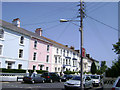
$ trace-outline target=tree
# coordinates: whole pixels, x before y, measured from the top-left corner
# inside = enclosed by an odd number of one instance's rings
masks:
[[[113,44],[113,48],[112,51],[113,49],[116,54],[120,54],[120,42],[115,43],[117,44]]]
[[[110,69],[109,67],[108,70],[106,72],[106,76],[109,77],[116,77],[120,76],[120,57],[117,62],[117,60],[114,60],[112,65]],[[113,48],[112,51],[113,49],[115,53],[120,56],[120,42],[115,43],[117,44],[113,44]]]
[[[102,75],[106,70],[107,66],[106,65],[106,61],[101,61],[101,64],[100,71]]]
[[[94,74],[97,72],[97,69],[94,61],[91,66],[91,73]]]

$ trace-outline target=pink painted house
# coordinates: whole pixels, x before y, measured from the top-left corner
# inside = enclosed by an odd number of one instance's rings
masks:
[[[35,35],[32,36],[30,42],[30,49],[29,53],[30,51],[29,56],[29,64],[28,69],[35,70],[46,70],[50,72],[51,72],[51,68],[52,64],[51,66],[52,62],[52,44],[48,41],[41,37],[42,33],[42,29],[40,28],[38,28],[37,30],[36,28]]]

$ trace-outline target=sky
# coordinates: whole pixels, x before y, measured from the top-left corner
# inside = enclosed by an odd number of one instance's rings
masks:
[[[80,19],[76,17],[79,15],[78,6],[79,2],[2,2],[2,20],[12,23],[12,20],[16,18],[20,18],[21,24],[21,28],[34,32],[37,28],[42,28],[43,32],[43,34],[42,35],[64,45],[73,46],[74,46],[76,50],[81,48],[80,47],[80,36],[79,27],[80,23],[73,20],[79,20]],[[84,48],[86,49],[86,53],[90,54],[91,57],[99,61],[106,61],[108,66],[110,67],[112,65],[112,61],[118,58],[117,57],[117,56],[112,49],[112,44],[115,44],[118,40],[118,30],[117,32],[118,26],[118,3],[116,2],[85,2],[85,14],[88,16],[84,18],[83,23],[83,38]],[[72,20],[74,21],[70,22],[66,22],[62,23],[58,20],[63,19]],[[89,18],[92,17],[93,19]],[[109,25],[110,27],[106,26]],[[97,20],[99,21],[94,21]]]

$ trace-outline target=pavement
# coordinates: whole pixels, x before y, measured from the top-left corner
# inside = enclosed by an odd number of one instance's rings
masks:
[[[32,84],[28,83],[16,82],[1,82],[2,84],[1,83],[2,89],[3,90],[65,90],[64,87],[64,82],[60,82],[48,83],[38,83]],[[111,90],[112,86],[113,85],[104,85],[102,89],[102,87],[95,87],[91,89],[88,90]]]

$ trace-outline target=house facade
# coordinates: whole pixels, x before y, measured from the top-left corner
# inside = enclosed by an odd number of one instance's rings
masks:
[[[49,42],[43,38],[41,36],[42,33],[41,28],[37,28],[39,29],[36,29],[35,34],[37,35],[32,36],[30,42],[30,47],[29,62],[29,69],[34,70],[46,70],[51,72],[53,70],[51,68],[52,64],[51,66],[52,60],[52,43]],[[35,36],[38,35],[38,37]]]
[[[57,42],[52,40],[45,37],[42,37],[49,41],[53,44],[52,47],[52,72],[59,72],[57,73],[63,72],[67,70],[72,71],[76,71],[77,73],[80,69],[80,55],[78,51],[74,50],[74,47],[68,47],[68,45],[63,45]]]
[[[1,68],[14,69],[26,69],[28,68],[28,64],[29,50],[29,44],[30,36],[28,35],[20,28],[19,27],[20,20],[19,19],[15,19],[13,20],[14,24],[13,24],[0,20],[0,66]],[[17,25],[18,23],[18,27]]]
[[[35,33],[24,29],[20,28],[20,22],[19,18],[13,20],[12,24],[4,21],[0,20],[0,68],[15,69],[35,70],[46,70],[50,72],[58,72],[58,73],[66,71],[66,70],[73,71],[77,72],[80,71],[80,54],[79,50],[75,50],[74,47],[68,47],[68,45],[64,45],[52,40],[42,36],[42,30],[41,28],[37,28],[35,31]],[[91,65],[94,60],[88,57],[84,57],[83,62],[83,70],[84,72],[88,72],[90,71]],[[96,62],[98,62],[97,60]]]

